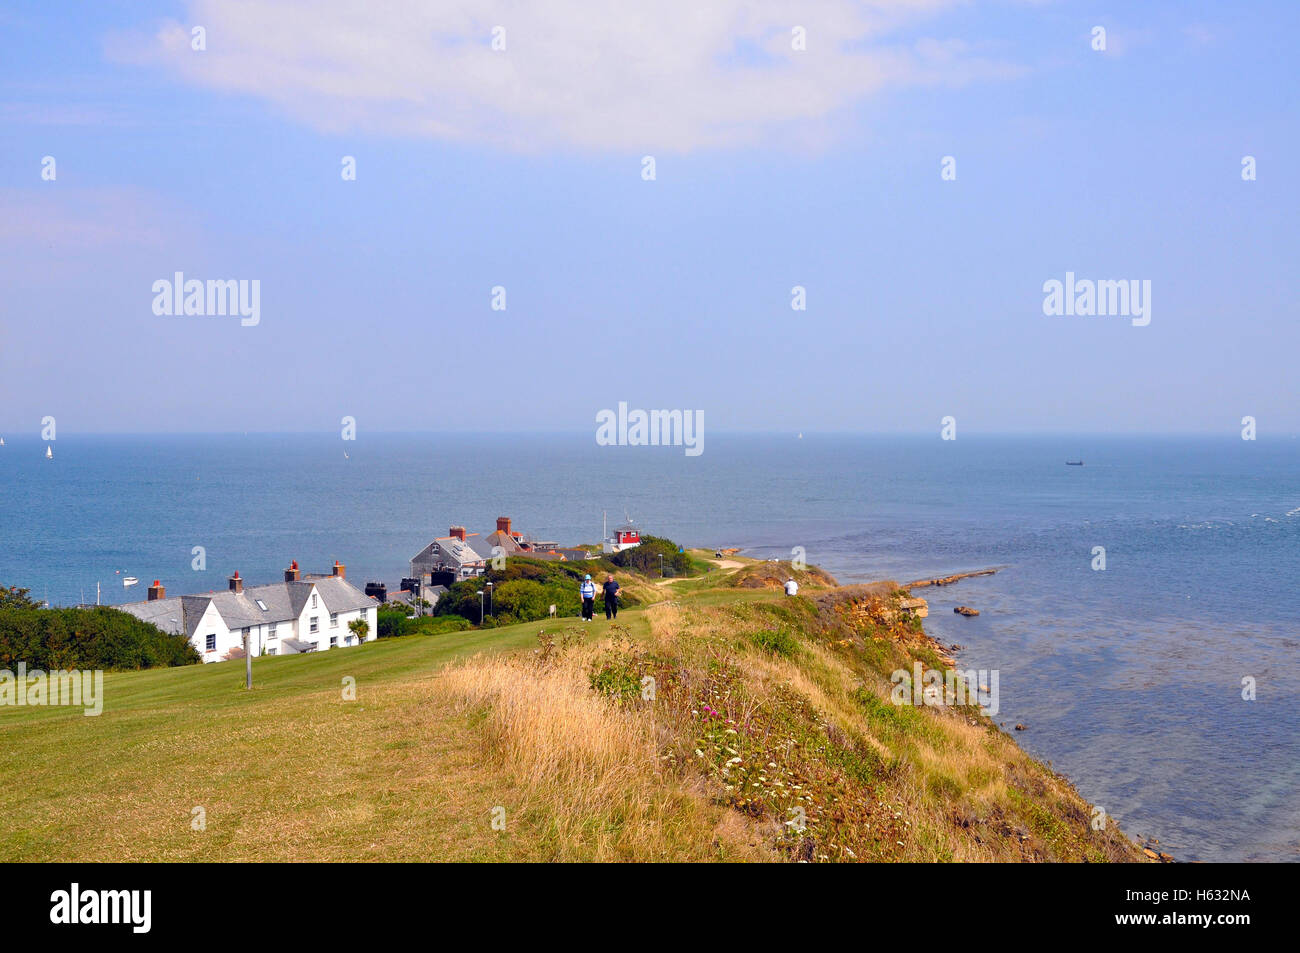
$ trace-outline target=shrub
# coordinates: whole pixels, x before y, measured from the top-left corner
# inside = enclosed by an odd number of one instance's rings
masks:
[[[128,613],[106,606],[89,609],[44,609],[7,603],[0,610],[0,667],[12,669],[20,660],[35,670],[77,669],[127,670],[200,663],[200,657],[185,635],[172,635]]]
[[[377,626],[378,638],[382,639],[401,636],[407,634],[407,623],[414,620],[408,620],[405,610],[399,607],[390,608],[385,605],[380,607],[377,612]]]
[[[641,537],[641,545],[623,550],[611,556],[610,560],[614,565],[640,573],[658,575],[660,568],[660,555],[665,570],[671,570],[674,575],[691,575],[696,567],[688,555],[680,551],[680,547],[672,541],[665,538],[645,535]]]
[[[799,645],[797,640],[785,626],[776,626],[771,628],[761,629],[754,633],[752,637],[754,642],[762,649],[771,653],[787,657],[793,656],[798,651]]]

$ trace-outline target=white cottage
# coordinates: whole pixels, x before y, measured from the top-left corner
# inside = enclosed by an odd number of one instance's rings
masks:
[[[336,561],[331,575],[301,574],[296,561],[285,572],[284,582],[245,589],[237,570],[230,578],[228,592],[166,597],[164,587],[156,580],[148,591],[148,601],[125,604],[118,608],[173,634],[185,634],[206,663],[225,660],[233,649],[242,649],[246,633],[252,656],[299,653],[360,644],[348,625],[359,617],[369,623],[365,641],[377,639],[377,601],[345,580],[345,567]]]

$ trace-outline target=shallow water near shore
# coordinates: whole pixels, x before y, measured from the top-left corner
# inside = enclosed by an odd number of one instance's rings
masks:
[[[602,509],[616,526],[627,511],[645,531],[708,547],[743,546],[747,555],[788,559],[795,545],[845,583],[890,577],[900,582],[993,566],[1006,567],[997,574],[917,591],[931,602],[927,630],[946,644],[960,643],[960,666],[1000,671],[1000,722],[1027,724],[1016,741],[1064,774],[1131,834],[1154,837],[1180,860],[1300,860],[1300,854],[1300,652],[1300,440],[1166,437],[890,437],[709,434],[703,456],[686,458],[680,447],[597,447],[590,435],[370,435],[345,443],[335,435],[63,436],[47,461],[43,442],[7,434],[0,455],[0,579],[59,605],[94,600],[97,580],[107,604],[143,598],[148,581],[159,577],[172,594],[222,588],[235,568],[248,580],[275,580],[290,560],[321,571],[339,557],[352,580],[398,582],[414,552],[455,523],[485,533],[505,514],[524,532],[566,544],[599,541]],[[1258,700],[1242,701],[1242,678],[1256,679]],[[1092,569],[1096,546],[1106,548],[1106,570]],[[196,545],[205,548],[206,570],[192,569]],[[973,619],[952,613],[958,603],[981,610]],[[130,574],[142,583],[124,591],[119,580]]]

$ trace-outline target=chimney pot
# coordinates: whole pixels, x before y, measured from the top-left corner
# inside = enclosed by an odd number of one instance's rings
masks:
[[[346,578],[346,566],[337,560],[336,559],[333,569],[332,575],[341,578]]]
[[[154,601],[165,598],[165,587],[161,584],[159,580],[154,580],[153,584],[149,587],[148,594],[148,601]]]
[[[296,559],[291,562],[290,568],[286,569],[284,573],[284,578],[286,582],[291,582],[299,580],[300,571]]]
[[[449,531],[449,535],[464,541],[466,537],[466,528],[463,526],[452,526]]]
[[[229,579],[229,591],[236,593],[242,593],[243,589],[243,581],[240,577],[237,569]]]

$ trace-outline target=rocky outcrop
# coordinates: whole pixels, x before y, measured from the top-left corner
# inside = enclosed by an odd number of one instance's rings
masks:
[[[972,616],[977,616],[980,614],[978,610],[967,606],[958,606],[953,609],[954,613],[969,617]]]
[[[997,567],[982,570],[960,573],[944,577],[914,581],[906,584],[905,588],[922,588],[932,586],[943,586],[957,582],[963,579],[994,574],[999,571]]]

